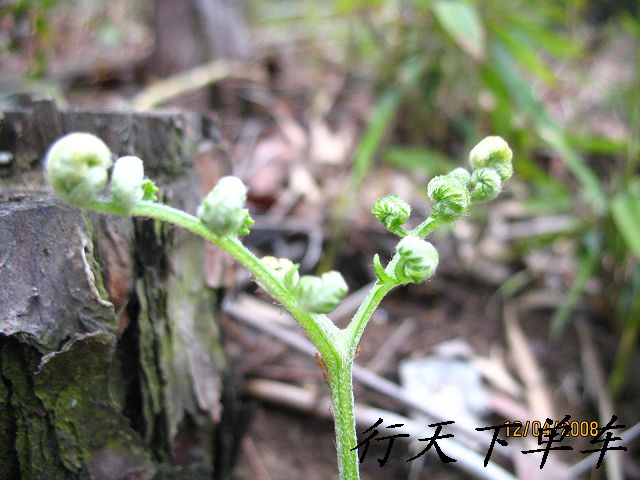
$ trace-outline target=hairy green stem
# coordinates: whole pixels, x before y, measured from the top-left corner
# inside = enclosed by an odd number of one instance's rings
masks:
[[[357,438],[354,407],[354,400],[352,382],[352,371],[353,359],[349,357],[340,360],[329,372],[332,394],[333,412],[335,424],[336,445],[340,480],[359,480],[358,452],[354,449],[357,444]]]
[[[409,233],[423,239],[429,235],[445,222],[443,221],[430,216],[414,229]]]
[[[348,351],[351,361],[353,361],[357,347],[360,341],[361,337],[368,322],[382,300],[396,285],[384,284],[376,283],[371,289],[360,306],[346,329],[346,339]],[[393,260],[390,264],[394,263]]]
[[[352,450],[357,444],[357,439],[352,382],[352,369],[357,347],[367,323],[384,297],[400,283],[377,283],[370,291],[346,329],[342,330],[336,327],[326,315],[310,314],[300,309],[296,304],[295,298],[255,255],[234,236],[220,237],[214,234],[196,217],[185,212],[163,204],[147,201],[139,201],[131,212],[126,212],[119,206],[108,200],[93,200],[87,208],[102,213],[152,218],[170,223],[196,234],[226,251],[252,274],[265,290],[288,310],[306,332],[324,359],[329,375],[331,385],[336,437],[336,443],[340,480],[359,480],[358,451]],[[442,223],[430,217],[410,233],[424,238]],[[396,253],[385,269],[392,277],[399,257]]]
[[[112,155],[104,142],[90,134],[74,133],[61,138],[51,148],[46,157],[47,174],[55,190],[72,205],[85,207],[101,213],[152,218],[186,229],[223,249],[250,272],[261,286],[295,318],[318,350],[327,368],[331,385],[340,480],[359,480],[359,472],[352,378],[352,370],[357,348],[367,324],[382,300],[394,287],[413,282],[417,283],[433,275],[438,262],[438,253],[432,245],[422,240],[441,225],[455,220],[467,212],[470,202],[493,198],[500,190],[502,182],[512,175],[512,153],[504,139],[494,136],[486,137],[471,150],[469,160],[473,173],[461,168],[431,180],[426,189],[432,204],[432,215],[408,233],[401,227],[410,215],[410,206],[399,197],[389,196],[377,201],[372,212],[391,231],[402,237],[390,262],[383,269],[379,256],[374,256],[374,269],[379,278],[345,329],[339,329],[325,314],[312,314],[307,311],[327,312],[334,308],[348,288],[338,272],[329,272],[320,277],[301,277],[295,284],[290,277],[298,271],[291,265],[282,280],[278,275],[282,270],[255,256],[238,238],[238,234],[248,233],[248,226],[252,221],[245,206],[247,187],[237,177],[223,177],[201,204],[197,217],[163,204],[139,199],[154,198],[156,186],[144,177],[142,161],[134,157],[119,157],[111,177],[111,199],[88,200],[105,187]],[[319,298],[324,288],[325,298]]]
[[[371,289],[356,312],[353,318],[346,329],[346,340],[349,353],[352,359],[355,357],[355,352],[368,322],[382,300],[390,291],[401,283],[392,284],[377,282]],[[434,230],[440,226],[443,222],[430,216],[408,234],[414,235],[420,238],[424,238],[431,234]],[[399,260],[399,256],[396,252],[384,270],[393,278],[395,268]]]
[[[303,328],[328,364],[335,363],[339,355],[336,346],[341,344],[340,337],[340,331],[326,315],[312,315],[298,308],[294,298],[253,253],[249,250],[235,237],[219,237],[213,234],[198,218],[180,210],[163,204],[147,201],[140,201],[128,215],[133,216],[152,218],[170,223],[195,233],[226,251],[252,274],[265,290],[288,310]],[[97,199],[92,201],[88,208],[97,212],[120,215],[127,215],[121,208],[110,201]]]

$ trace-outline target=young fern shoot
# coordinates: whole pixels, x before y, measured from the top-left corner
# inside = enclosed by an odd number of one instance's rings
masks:
[[[512,152],[504,139],[495,136],[487,137],[471,150],[469,160],[471,172],[461,167],[432,179],[427,186],[427,193],[432,202],[431,212],[425,220],[412,230],[404,229],[412,208],[399,196],[389,195],[378,200],[371,211],[389,231],[400,237],[393,256],[385,267],[377,254],[373,259],[373,267],[378,279],[346,328],[340,329],[327,316],[347,294],[347,286],[340,272],[332,271],[319,276],[299,276],[298,267],[291,260],[269,256],[258,258],[241,243],[240,237],[249,234],[253,221],[246,207],[247,187],[236,177],[223,177],[202,202],[196,216],[157,202],[157,188],[151,180],[145,179],[142,160],[136,157],[128,156],[117,159],[111,175],[110,189],[105,193],[112,161],[110,149],[98,138],[88,133],[72,133],[54,142],[46,156],[46,173],[55,192],[69,205],[108,214],[153,218],[187,229],[226,251],[249,271],[260,285],[296,319],[318,350],[319,356],[326,368],[332,393],[339,475],[341,480],[357,480],[359,475],[352,381],[352,368],[360,339],[369,320],[382,299],[395,287],[424,281],[434,275],[439,261],[438,251],[425,238],[440,226],[454,221],[466,214],[473,203],[493,199],[500,193],[503,182],[512,175]]]

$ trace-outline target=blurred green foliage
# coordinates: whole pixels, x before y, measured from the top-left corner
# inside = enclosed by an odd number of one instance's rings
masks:
[[[47,55],[47,44],[50,40],[52,31],[50,27],[49,16],[57,4],[58,0],[10,0],[4,5],[0,5],[0,16],[6,29],[0,36],[0,51],[4,50],[12,52],[19,52],[29,57],[30,68],[28,74],[33,77],[41,76],[46,67]]]
[[[614,78],[602,108],[626,124],[625,138],[612,137],[593,132],[587,120],[568,125],[559,125],[540,92],[572,102],[557,71],[564,69],[582,71],[593,59],[594,48],[609,35],[630,37],[637,50],[640,34],[636,2],[593,2],[574,0],[568,2],[505,0],[345,0],[292,2],[275,1],[260,2],[263,21],[290,21],[323,31],[322,41],[342,42],[345,68],[379,93],[379,100],[354,156],[352,185],[360,186],[377,156],[402,169],[442,173],[451,166],[451,158],[458,155],[487,133],[506,137],[516,154],[515,171],[530,189],[525,198],[531,215],[543,213],[566,213],[579,219],[579,228],[535,240],[536,249],[556,241],[561,236],[575,239],[577,269],[564,301],[550,321],[550,331],[554,337],[561,335],[577,306],[584,301],[586,288],[590,280],[597,277],[603,287],[604,312],[623,338],[610,380],[614,391],[619,391],[624,381],[624,373],[640,329],[640,182],[638,171],[640,116],[640,54],[635,52],[634,79]],[[385,146],[383,140],[393,128],[395,145]],[[286,18],[276,12],[287,10]],[[552,174],[549,164],[557,166]]]
[[[90,63],[92,59],[107,50],[115,50],[125,47],[125,39],[131,36],[129,44],[135,44],[144,33],[133,27],[135,22],[143,16],[151,0],[132,2],[125,0],[10,0],[0,3],[0,61],[4,68],[0,80],[10,80],[27,84],[19,86],[26,91],[40,91],[43,87],[38,81],[48,78],[60,80],[61,73],[66,74],[64,62],[68,71],[81,71],[81,61],[74,62],[69,59],[81,58]],[[7,85],[0,85],[5,94]]]

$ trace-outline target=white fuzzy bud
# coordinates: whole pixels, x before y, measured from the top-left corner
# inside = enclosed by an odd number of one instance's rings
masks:
[[[470,182],[470,190],[471,196],[474,201],[483,201],[490,200],[498,196],[502,187],[502,182],[498,173],[493,168],[479,168],[481,169],[474,170]]]
[[[512,176],[513,172],[512,160],[513,154],[509,146],[505,140],[498,136],[488,136],[478,143],[471,151],[469,155],[469,162],[472,169],[491,168],[495,170],[502,180],[506,180]]]
[[[50,148],[45,159],[47,177],[55,192],[71,205],[82,207],[95,198],[106,185],[108,177],[108,169],[112,163],[110,150],[104,142],[94,135],[87,133],[71,133],[57,140]]]
[[[113,202],[123,208],[126,213],[129,213],[139,201],[143,199],[144,193],[142,186],[144,181],[144,169],[142,160],[134,156],[126,156],[118,159],[115,164],[112,174],[111,181],[111,192]]]
[[[198,210],[197,215],[208,228],[218,236],[237,235],[248,233],[248,227],[252,222],[248,211],[245,207],[247,192],[247,188],[239,178],[231,176],[227,176],[220,179],[218,183],[202,202]]]
[[[398,243],[396,249],[400,257],[396,270],[396,274],[400,280],[405,280],[414,283],[419,283],[429,278],[434,274],[439,262],[439,254],[433,245],[429,242],[414,236],[407,236]]]
[[[470,196],[466,187],[455,177],[446,175],[442,175],[433,178],[428,185],[427,192],[429,197],[432,201],[432,208],[431,217],[447,221],[454,221],[466,213],[470,204]]]
[[[339,303],[346,294],[348,290],[347,284],[341,274],[336,271],[330,271],[319,277],[306,275],[300,278],[295,288],[294,293],[298,306],[302,309],[312,313],[328,313],[335,309]]]
[[[377,200],[372,210],[372,215],[379,219],[382,224],[389,230],[393,232],[399,232],[403,224],[408,220],[411,210],[410,206],[401,198],[395,195],[388,195]]]
[[[297,284],[300,278],[298,271],[298,265],[295,264],[290,260],[286,258],[279,258],[271,256],[266,256],[261,259],[262,262],[272,274],[275,277],[288,288],[291,289]]]
[[[453,170],[446,175],[448,176],[457,179],[463,186],[467,187],[470,181],[470,177],[471,175],[468,170],[462,167],[458,167]]]

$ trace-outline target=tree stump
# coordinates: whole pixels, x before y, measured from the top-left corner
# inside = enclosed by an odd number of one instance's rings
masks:
[[[49,145],[59,136],[74,131],[92,132],[101,137],[117,156],[133,154],[144,159],[146,174],[159,184],[161,197],[178,207],[194,212],[201,195],[193,160],[198,148],[205,143],[216,148],[215,128],[198,116],[168,113],[140,114],[58,110],[50,101],[37,101],[26,107],[0,113],[0,479],[144,479],[156,477],[182,478],[213,478],[215,436],[220,417],[221,373],[224,362],[216,319],[216,292],[205,285],[203,242],[165,224],[146,219],[117,218],[91,214],[66,206],[48,192],[42,175],[42,159]]]

